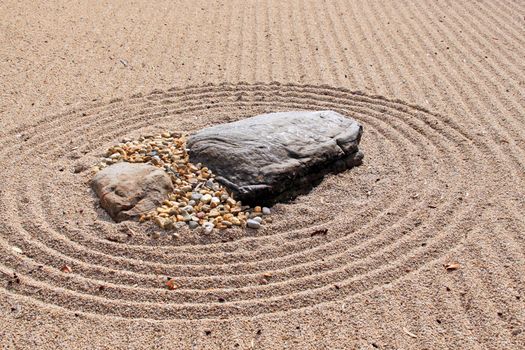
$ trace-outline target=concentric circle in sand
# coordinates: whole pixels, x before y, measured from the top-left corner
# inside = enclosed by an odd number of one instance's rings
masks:
[[[51,116],[34,125],[10,132],[0,143],[3,150],[0,190],[1,229],[7,233],[2,235],[0,269],[9,291],[73,311],[133,318],[170,319],[190,319],[251,316],[309,307],[383,287],[438,259],[464,238],[452,228],[461,224],[464,230],[476,224],[469,219],[476,207],[464,204],[463,199],[480,189],[463,176],[465,168],[471,171],[482,165],[472,162],[488,147],[479,140],[471,141],[467,132],[447,118],[402,102],[326,86],[285,85],[273,84],[229,84],[178,88],[89,106],[63,114]],[[254,233],[220,231],[210,238],[188,233],[179,240],[164,239],[154,240],[146,236],[147,226],[131,224],[135,235],[127,236],[125,224],[112,224],[97,207],[89,186],[89,171],[73,173],[74,165],[94,165],[105,149],[121,139],[167,129],[189,132],[214,124],[232,121],[261,113],[301,109],[310,110],[331,109],[358,119],[365,127],[361,147],[365,154],[364,165],[340,174],[329,176],[309,194],[274,208],[273,223]],[[167,276],[174,278],[179,288],[168,291],[163,282]],[[72,267],[72,273],[60,272],[64,263]]]

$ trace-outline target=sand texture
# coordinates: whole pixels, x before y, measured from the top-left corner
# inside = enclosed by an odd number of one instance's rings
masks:
[[[525,349],[525,2],[520,0],[394,0],[390,1],[296,0],[38,2],[3,0],[0,9],[0,347],[8,349],[98,349],[159,348],[188,349]],[[365,126],[360,148],[367,155],[362,166],[328,177],[309,194],[273,208],[273,222],[248,235],[238,229],[204,236],[189,231],[178,240],[148,237],[156,228],[151,224],[114,223],[98,208],[89,184],[91,166],[99,161],[106,149],[124,137],[134,138],[163,130],[187,132],[264,113],[295,110],[333,110],[353,117]],[[171,276],[178,287],[171,291],[164,283]]]

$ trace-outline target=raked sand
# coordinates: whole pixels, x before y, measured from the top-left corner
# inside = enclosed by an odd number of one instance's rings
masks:
[[[0,342],[6,349],[114,349],[118,348],[243,349],[517,349],[525,347],[525,18],[525,2],[517,0],[475,1],[341,1],[142,1],[72,2],[2,1],[0,7]],[[89,187],[90,171],[74,172],[75,165],[88,168],[97,162],[106,148],[124,138],[170,129],[185,132],[262,113],[299,109],[332,109],[355,118],[365,126],[361,147],[366,156],[363,166],[327,178],[309,194],[273,208],[273,222],[248,236],[240,231],[220,232],[205,236],[189,232],[178,240],[148,238],[151,225],[114,224],[100,211]],[[169,290],[163,282],[171,276],[180,288]],[[72,268],[70,273],[60,271],[64,264]],[[444,268],[454,262],[457,269]]]

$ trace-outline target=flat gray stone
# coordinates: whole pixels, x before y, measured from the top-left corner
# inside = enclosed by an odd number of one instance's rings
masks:
[[[238,121],[206,128],[190,136],[187,142],[190,158],[193,163],[202,163],[213,171],[217,176],[216,180],[234,192],[235,198],[249,204],[255,203],[260,204],[290,199],[311,189],[325,175],[331,172],[339,172],[361,163],[363,156],[358,147],[362,133],[362,126],[355,120],[333,111],[317,111],[313,112],[287,112],[264,114]]]
[[[96,174],[92,181],[92,186],[96,194],[100,200],[100,204],[116,222],[127,220],[131,220],[158,207],[162,202],[173,190],[172,182],[168,174],[163,170],[151,165],[121,162],[112,165],[102,170]]]

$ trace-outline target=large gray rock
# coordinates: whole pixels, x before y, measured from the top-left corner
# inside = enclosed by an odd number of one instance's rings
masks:
[[[222,124],[204,129],[189,137],[187,142],[191,162],[196,163],[201,162],[217,174],[217,180],[234,192],[236,198],[247,203],[270,203],[280,200],[292,198],[298,194],[306,192],[329,172],[338,172],[361,163],[363,155],[358,149],[363,127],[356,121],[333,111],[317,111],[315,112],[289,112],[265,114],[226,124]]]
[[[92,181],[92,187],[100,200],[100,204],[115,221],[131,220],[158,207],[161,203],[173,190],[173,184],[168,174],[163,170],[151,165],[122,162],[110,166],[99,172],[95,176]]]

